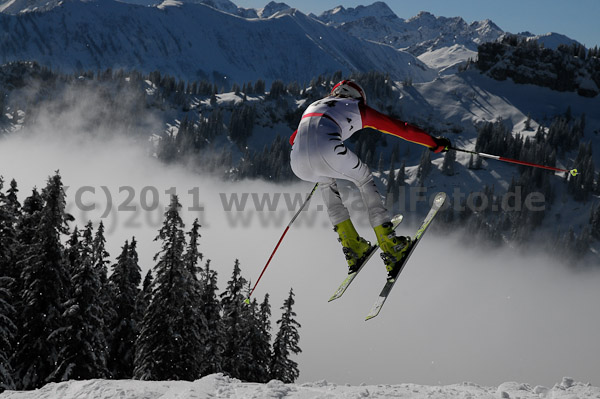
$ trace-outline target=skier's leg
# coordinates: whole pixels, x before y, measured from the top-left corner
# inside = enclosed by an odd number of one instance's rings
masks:
[[[372,227],[374,227],[390,221],[390,217],[376,186],[371,173],[369,172],[368,176],[364,176],[363,180],[355,182],[361,194],[361,196],[369,214],[369,220]]]
[[[328,175],[333,177],[346,179],[352,181],[358,188],[367,209],[371,226],[374,227],[390,221],[390,217],[374,182],[372,174],[368,166],[361,161],[356,154],[343,145],[338,144],[330,148],[325,147],[321,154],[325,163],[329,170]],[[329,147],[333,146],[329,143]]]
[[[334,226],[346,220],[350,219],[349,211],[343,203],[335,179],[322,177],[319,183],[324,203],[327,209],[328,214],[331,221]]]
[[[324,162],[331,170],[330,175],[351,180],[358,188],[368,211],[370,223],[374,230],[383,254],[384,262],[390,275],[394,274],[394,269],[399,263],[408,248],[410,241],[410,237],[397,237],[394,233],[388,212],[384,205],[381,197],[374,182],[372,174],[368,167],[353,153],[344,146],[337,144],[332,151],[321,151]]]
[[[350,272],[356,271],[362,263],[366,254],[371,247],[370,243],[361,237],[356,230],[351,220],[349,212],[342,200],[335,179],[331,178],[324,178],[319,183],[323,197],[324,202],[327,208],[328,214],[336,232],[338,233],[348,265]]]

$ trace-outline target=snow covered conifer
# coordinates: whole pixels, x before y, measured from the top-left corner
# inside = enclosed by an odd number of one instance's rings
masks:
[[[420,184],[423,184],[432,167],[431,160],[430,150],[427,149],[423,151],[417,171],[417,177]]]
[[[224,335],[223,370],[236,378],[240,378],[247,366],[247,363],[252,361],[250,352],[245,335],[247,331],[245,324],[246,320],[245,313],[247,310],[244,301],[245,297],[244,293],[247,282],[241,275],[241,271],[239,265],[239,260],[235,259],[234,268],[231,279],[228,282],[226,290],[221,295],[221,300],[223,315],[222,320]]]
[[[0,175],[0,278],[5,277],[9,277],[13,279],[17,279],[19,274],[18,270],[15,266],[17,250],[17,233],[16,229],[17,219],[19,215],[19,205],[15,196],[12,200],[10,188],[6,197],[1,191],[3,187],[3,179]],[[16,294],[12,289],[7,294],[11,298]],[[10,187],[13,188],[12,182]],[[16,188],[16,182],[14,187]]]
[[[106,342],[103,307],[99,300],[101,288],[100,276],[93,264],[91,237],[91,227],[89,224],[84,232],[77,264],[73,265],[71,280],[72,288],[70,297],[64,305],[65,310],[62,316],[64,320],[64,325],[53,332],[49,337],[49,341],[58,341],[61,345],[57,358],[57,366],[48,379],[55,381],[64,381],[72,379],[78,380],[108,377],[107,360],[107,346]]]
[[[600,204],[599,204],[593,208],[592,211],[590,218],[591,232],[591,236],[595,238],[600,240]]]
[[[218,289],[217,284],[217,272],[210,268],[210,260],[207,260],[205,267],[202,271],[200,280],[201,288],[200,310],[206,322],[205,334],[203,336],[203,359],[201,375],[206,375],[216,373],[222,371],[222,354],[224,350],[224,331],[221,318],[221,304],[218,298],[217,293]]]
[[[199,328],[201,324],[201,315],[199,311],[199,296],[197,280],[190,273],[184,262],[185,236],[182,229],[184,225],[179,213],[180,204],[177,196],[172,196],[170,205],[165,214],[165,220],[156,239],[162,241],[162,247],[155,257],[158,261],[154,268],[155,278],[153,285],[153,297],[145,312],[136,346],[134,378],[146,380],[193,380],[199,377],[202,351]]]
[[[80,261],[81,246],[80,241],[80,234],[79,230],[77,226],[75,226],[73,231],[70,236],[69,240],[66,242],[67,246],[65,250],[65,257],[67,264],[70,273],[73,273],[77,266],[79,265]]]
[[[145,312],[149,305],[151,301],[152,297],[152,289],[153,279],[152,272],[153,271],[149,270],[144,278],[141,289],[136,299],[136,316],[140,323],[144,316]]]
[[[455,174],[454,168],[454,164],[456,160],[456,151],[453,150],[447,151],[444,157],[441,173],[447,176],[451,176]]]
[[[300,353],[298,328],[302,326],[295,320],[296,314],[292,309],[295,302],[293,290],[291,289],[288,297],[281,308],[283,312],[280,320],[277,321],[279,328],[273,344],[273,351],[270,370],[272,379],[276,379],[286,383],[293,383],[299,376],[298,364],[294,361],[290,359],[290,355]]]
[[[93,263],[95,268],[99,270],[100,277],[103,284],[107,283],[108,268],[108,264],[110,263],[108,259],[110,255],[106,249],[106,240],[104,236],[104,226],[102,221],[100,221],[92,242],[92,257]]]
[[[404,161],[403,161],[396,177],[396,187],[398,188],[405,185],[406,173],[406,165]]]
[[[16,388],[15,382],[13,378],[14,374],[10,361],[13,354],[14,343],[16,338],[17,328],[14,322],[15,314],[15,310],[11,303],[11,294],[8,288],[12,282],[12,278],[0,275],[0,393],[6,389],[12,389]]]
[[[15,273],[15,269],[13,263],[15,259],[16,243],[16,234],[15,227],[17,210],[12,207],[8,198],[1,192],[3,185],[2,177],[0,175],[0,393],[5,389],[12,389],[16,387],[13,378],[13,372],[10,361],[13,354],[14,344],[14,339],[17,332],[17,328],[15,323],[16,315],[14,305],[16,301],[15,294],[11,287],[14,287],[14,280],[12,277]]]
[[[198,251],[198,241],[200,237],[199,231],[200,225],[197,218],[195,219],[192,226],[192,229],[187,233],[189,237],[189,242],[184,258],[185,265],[188,269],[192,276],[197,279],[198,274],[200,270],[198,266],[198,262],[203,260],[203,254]]]
[[[21,389],[32,389],[44,385],[55,370],[61,348],[59,341],[47,339],[55,331],[65,326],[63,315],[65,301],[70,293],[70,278],[64,259],[64,248],[61,241],[62,236],[68,233],[66,222],[73,218],[65,212],[65,194],[59,173],[49,179],[40,197],[34,193],[24,205],[24,211],[30,215],[24,217],[22,234],[23,252],[18,263],[21,270],[21,298],[25,305],[19,311],[21,333],[18,343],[14,366]],[[39,211],[39,202],[41,198],[43,205]]]
[[[114,308],[115,316],[110,327],[112,338],[110,344],[109,367],[112,377],[116,379],[132,378],[133,374],[133,362],[135,351],[135,344],[139,331],[138,314],[136,310],[136,301],[140,291],[139,286],[141,279],[141,272],[138,264],[135,237],[130,244],[126,241],[120,254],[117,258],[117,263],[113,265],[113,272],[109,278],[109,284],[113,294],[112,303]]]
[[[271,379],[269,369],[271,357],[271,346],[270,321],[271,311],[269,301],[269,295],[267,294],[262,302],[259,306],[255,298],[250,307],[247,337],[253,360],[248,369],[248,373],[244,380],[256,382],[265,383]]]

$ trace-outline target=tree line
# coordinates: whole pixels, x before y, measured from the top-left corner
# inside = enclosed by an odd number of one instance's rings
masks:
[[[49,382],[98,378],[157,380],[193,380],[212,373],[221,372],[246,381],[267,382],[272,379],[293,383],[299,374],[298,364],[290,357],[299,353],[299,324],[296,320],[294,293],[291,289],[281,309],[277,333],[272,338],[269,294],[260,303],[254,298],[248,305],[244,302],[249,292],[249,284],[241,275],[240,263],[237,259],[226,288],[220,294],[217,285],[217,273],[199,250],[200,225],[196,219],[187,233],[179,212],[181,207],[176,196],[172,197],[156,239],[162,246],[154,258],[155,266],[142,278],[135,236],[125,242],[115,260],[111,262],[106,246],[103,223],[95,228],[90,221],[82,228],[69,228],[74,218],[65,211],[66,199],[61,176],[56,172],[41,191],[34,189],[21,205],[18,196],[18,186],[14,179],[4,191],[4,181],[0,177],[0,389],[36,389]]]
[[[581,44],[566,45],[562,44],[555,50],[546,48],[534,40],[522,39],[515,35],[506,35],[500,41],[484,43],[478,46],[478,57],[476,64],[479,69],[495,79],[500,80],[511,78],[515,83],[532,84],[549,88],[560,91],[576,91],[579,95],[587,97],[594,97],[599,94],[600,86],[600,55],[598,47],[588,50]]]

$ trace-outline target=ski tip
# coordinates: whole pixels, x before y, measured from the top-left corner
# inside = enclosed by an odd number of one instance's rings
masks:
[[[331,302],[339,298],[343,292],[343,290],[341,293],[339,288],[338,291],[335,292],[333,296],[331,296],[328,300],[328,302]]]
[[[435,203],[440,204],[444,202],[446,198],[446,193],[444,192],[440,192],[436,194],[434,201]]]
[[[379,311],[375,312],[377,313],[370,313],[365,319],[365,321],[368,321],[376,317],[379,313]]]
[[[250,298],[246,298],[243,303],[247,305],[250,305]]]
[[[400,224],[403,220],[403,216],[402,214],[398,214],[393,217],[392,220],[391,220],[394,225]]]

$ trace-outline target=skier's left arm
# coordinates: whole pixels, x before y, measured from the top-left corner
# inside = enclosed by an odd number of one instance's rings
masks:
[[[361,103],[359,107],[361,115],[363,128],[371,128],[381,132],[399,137],[405,140],[419,144],[427,147],[434,152],[443,152],[448,150],[451,144],[449,139],[442,137],[434,137],[418,127],[407,123],[397,119],[392,118],[368,106]]]

